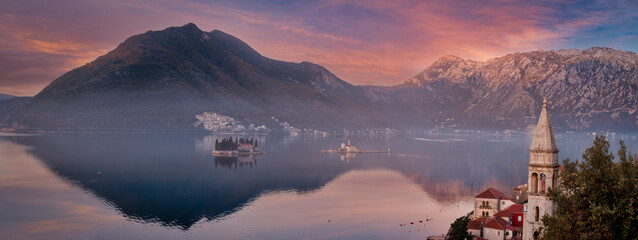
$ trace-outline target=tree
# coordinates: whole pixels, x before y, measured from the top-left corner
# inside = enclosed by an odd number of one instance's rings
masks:
[[[559,186],[555,189],[550,189],[548,195],[556,207],[553,217],[544,216],[542,220],[545,227],[541,229],[541,239],[638,239],[638,156],[627,152],[627,147],[620,140],[619,161],[614,162],[614,155],[609,152],[609,143],[604,136],[598,136],[593,140],[593,145],[584,152],[582,162],[567,159],[563,161],[564,169],[560,174]]]
[[[466,215],[467,216],[460,217],[455,220],[451,225],[449,234],[448,235],[448,239],[453,240],[457,240],[472,239],[472,235],[467,231],[467,225],[470,220],[468,216]]]

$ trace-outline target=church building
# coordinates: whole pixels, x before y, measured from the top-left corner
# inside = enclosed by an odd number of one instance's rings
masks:
[[[548,189],[552,188],[557,186],[559,169],[558,156],[559,151],[557,147],[554,132],[552,127],[547,109],[547,101],[545,98],[533,139],[529,150],[530,154],[529,168],[527,190],[528,188],[528,199],[523,226],[523,239],[526,240],[538,238],[538,229],[543,226],[541,220],[544,215],[553,216],[554,210],[554,205],[547,195]]]

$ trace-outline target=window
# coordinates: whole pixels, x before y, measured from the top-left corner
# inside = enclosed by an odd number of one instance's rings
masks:
[[[537,193],[538,191],[538,174],[536,173],[532,173],[530,181],[531,187],[531,193]]]
[[[518,221],[522,221],[522,216],[518,216]]]
[[[535,217],[534,217],[536,222],[540,221],[539,220],[539,218],[540,210],[538,206],[536,206],[535,209]]]

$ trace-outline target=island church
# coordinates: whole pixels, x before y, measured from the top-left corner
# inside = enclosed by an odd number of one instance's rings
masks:
[[[547,195],[549,189],[557,186],[559,169],[558,156],[559,151],[557,146],[554,133],[547,109],[547,101],[545,98],[530,149],[530,158],[528,166],[528,183],[514,188],[516,197],[512,198],[505,197],[504,194],[495,189],[490,188],[474,197],[474,210],[471,221],[467,224],[468,231],[478,239],[520,239],[529,240],[538,238],[538,229],[543,226],[541,219],[545,215],[553,216],[554,210],[554,205]],[[527,204],[521,204],[526,200]]]

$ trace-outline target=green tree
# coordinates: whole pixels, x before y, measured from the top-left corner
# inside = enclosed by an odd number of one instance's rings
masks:
[[[544,216],[542,220],[545,226],[541,231],[540,239],[638,239],[638,156],[627,152],[627,148],[623,141],[619,141],[621,146],[618,152],[619,161],[615,162],[613,154],[609,152],[609,143],[604,136],[598,136],[593,140],[593,145],[584,152],[582,162],[567,159],[563,161],[564,169],[560,175],[560,185],[555,189],[550,189],[548,195],[556,206],[553,217]]]
[[[448,239],[453,240],[457,240],[472,239],[472,237],[467,230],[467,225],[470,220],[468,216],[466,215],[467,216],[460,217],[455,220],[451,225],[449,234],[448,235]]]

